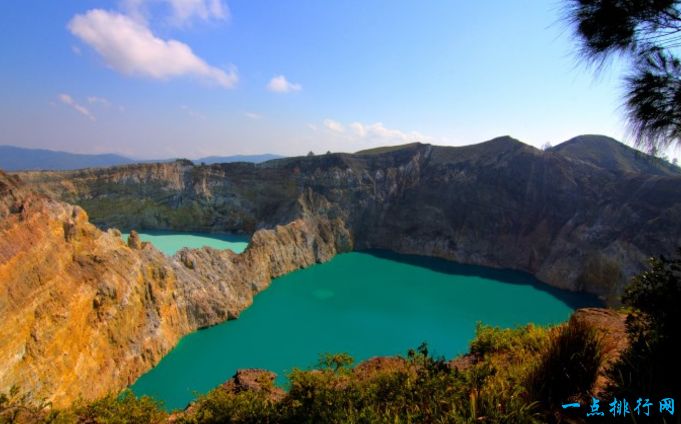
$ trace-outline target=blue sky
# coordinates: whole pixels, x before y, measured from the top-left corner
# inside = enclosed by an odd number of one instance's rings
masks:
[[[265,153],[304,154],[308,152],[347,151],[419,140],[436,144],[465,145],[508,134],[532,145],[555,144],[583,133],[597,133],[624,138],[620,70],[617,63],[598,75],[578,62],[569,30],[561,22],[561,1],[411,1],[347,0],[343,1],[183,0],[131,0],[109,1],[24,0],[0,2],[0,77],[0,143],[86,153],[116,152],[139,158]]]

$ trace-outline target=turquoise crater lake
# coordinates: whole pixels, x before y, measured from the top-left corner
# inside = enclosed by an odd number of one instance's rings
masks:
[[[425,341],[432,353],[450,358],[466,351],[477,321],[496,326],[509,327],[530,323],[545,325],[565,321],[575,308],[600,304],[594,297],[557,290],[539,283],[528,274],[461,265],[438,259],[399,255],[385,252],[355,252],[339,255],[329,262],[292,273],[274,280],[270,288],[257,295],[253,305],[242,313],[239,319],[189,334],[154,368],[140,378],[131,388],[136,395],[148,395],[162,401],[168,409],[184,408],[198,393],[204,393],[227,380],[240,368],[264,368],[278,372],[280,384],[285,384],[285,374],[295,367],[306,368],[314,366],[321,352],[349,352],[357,361],[375,356],[403,354]]]
[[[138,232],[141,240],[149,242],[166,255],[171,256],[184,247],[191,248],[200,248],[206,246],[218,249],[230,249],[236,253],[241,253],[246,249],[249,240],[248,236],[225,234],[215,234],[167,231],[154,231],[149,230]],[[122,231],[121,236],[125,242],[130,234]]]

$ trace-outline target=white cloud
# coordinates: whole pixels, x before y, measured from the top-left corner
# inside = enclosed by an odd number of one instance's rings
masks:
[[[345,130],[344,126],[339,122],[331,119],[326,119],[323,121],[323,125],[329,130],[336,133],[343,133]]]
[[[362,137],[366,136],[367,131],[366,131],[365,127],[362,123],[356,122],[354,122],[348,125],[354,131],[357,136]]]
[[[125,112],[125,107],[121,105],[117,105],[112,102],[108,99],[103,97],[95,96],[90,96],[86,98],[89,105],[105,108],[116,108],[121,112]]]
[[[229,16],[229,9],[219,0],[169,0],[175,16],[179,21],[183,22],[195,17],[205,20],[211,19],[227,19]]]
[[[89,104],[96,104],[108,107],[109,105],[110,107],[111,103],[108,99],[102,97],[92,96],[88,96],[87,100]]]
[[[169,13],[168,22],[173,25],[178,26],[183,26],[195,19],[205,20],[227,20],[230,16],[230,11],[228,6],[220,0],[122,0],[122,7],[129,16],[141,23],[146,23],[150,14],[149,10],[151,6],[160,5],[167,7]]]
[[[245,112],[244,115],[249,118],[254,120],[261,119],[262,117],[262,115],[252,112]]]
[[[297,83],[292,83],[288,81],[284,75],[279,75],[272,78],[267,85],[267,90],[278,93],[287,93],[301,90],[302,86]]]
[[[84,116],[94,121],[96,120],[95,118],[89,110],[83,106],[77,103],[70,95],[61,93],[58,97],[61,102],[69,106]]]
[[[369,124],[358,122],[353,122],[347,125],[350,131],[345,136],[349,139],[356,141],[397,142],[413,142],[417,141],[426,142],[432,142],[434,138],[415,131],[405,132],[395,129],[388,128],[381,122]],[[340,122],[330,119],[325,119],[323,122],[324,126],[331,132],[337,134],[341,134],[345,133],[345,126]]]
[[[382,122],[378,122],[371,124],[364,124],[357,122],[350,124],[356,135],[361,138],[370,138],[408,142],[421,141],[431,141],[432,137],[420,133],[415,131],[405,132],[395,129],[386,128]]]
[[[184,76],[194,76],[226,88],[233,88],[239,79],[236,70],[225,71],[209,65],[194,54],[189,46],[176,40],[164,40],[157,37],[144,25],[124,15],[95,8],[82,15],[77,15],[69,22],[68,27],[71,32],[98,52],[110,67],[126,75],[136,75],[165,80],[170,78]]]

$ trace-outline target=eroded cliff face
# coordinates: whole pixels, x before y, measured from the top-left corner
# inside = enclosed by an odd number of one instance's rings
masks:
[[[216,166],[194,166],[190,161],[178,161],[170,163],[145,164],[123,167],[58,173],[48,172],[28,172],[20,174],[22,179],[44,194],[71,203],[77,203],[87,211],[95,225],[128,229],[141,228],[155,229],[160,228],[193,231],[226,231],[252,234],[255,230],[257,222],[269,216],[288,217],[278,223],[285,224],[300,216],[293,212],[299,193],[287,170],[256,168],[254,164],[236,163],[226,167]]]
[[[328,260],[338,252],[352,249],[352,239],[341,221],[307,216],[275,228],[256,232],[247,251],[240,255],[212,249],[184,250],[169,259],[150,245],[130,249],[114,229],[103,233],[90,223],[84,209],[33,193],[0,171],[0,316],[3,322],[0,326],[0,392],[6,392],[15,385],[30,393],[33,400],[47,399],[56,407],[65,406],[79,398],[92,399],[121,390],[158,362],[184,335],[199,328],[216,324],[236,315],[251,304],[254,294],[267,287],[272,278],[311,264]]]
[[[527,271],[553,286],[593,293],[615,303],[627,280],[641,270],[646,257],[667,253],[681,243],[681,175],[675,168],[605,137],[583,136],[548,151],[541,151],[505,136],[482,144],[456,148],[416,144],[351,154],[335,154],[277,160],[258,165],[236,164],[193,166],[185,162],[129,166],[58,173],[27,173],[21,175],[41,191],[85,207],[98,225],[134,228],[248,232],[284,224],[305,215],[341,220],[348,229],[358,249],[381,248],[403,253],[436,256],[465,263]]]

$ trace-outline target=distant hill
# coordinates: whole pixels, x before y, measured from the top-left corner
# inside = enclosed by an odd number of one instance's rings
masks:
[[[136,162],[135,160],[119,155],[113,154],[99,154],[95,155],[85,154],[78,154],[42,149],[33,149],[10,146],[0,146],[0,169],[7,171],[32,170],[70,170],[82,168],[101,167],[128,164]]]
[[[43,149],[34,149],[2,145],[0,149],[0,169],[7,171],[50,170],[58,171],[100,167],[105,167],[137,163],[167,162],[174,161],[174,159],[138,160],[115,154],[79,154]],[[269,154],[254,155],[210,156],[192,161],[197,164],[203,163],[208,164],[222,163],[245,162],[259,163],[274,159],[282,158],[284,156]]]
[[[203,163],[207,164],[224,163],[245,162],[256,163],[260,163],[275,159],[279,159],[284,157],[284,156],[272,154],[261,154],[257,155],[243,155],[221,156],[210,156],[194,160],[194,163],[198,164]]]
[[[617,173],[638,173],[665,176],[680,175],[681,171],[679,167],[659,158],[644,153],[632,148],[609,137],[600,135],[582,135],[571,139],[548,150],[560,154],[565,157],[585,162]]]

